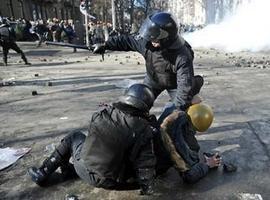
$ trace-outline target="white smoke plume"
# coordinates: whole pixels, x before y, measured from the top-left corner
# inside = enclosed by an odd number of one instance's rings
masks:
[[[234,15],[226,19],[219,24],[213,25],[209,25],[203,29],[183,36],[194,47],[203,47],[207,48],[211,47],[221,49],[232,52],[243,51],[253,51],[253,52],[266,50],[270,50],[270,0],[253,0],[249,3],[245,3],[240,6],[237,10]]]

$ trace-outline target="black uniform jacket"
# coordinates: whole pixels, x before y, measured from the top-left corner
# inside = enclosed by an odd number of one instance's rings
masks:
[[[150,42],[145,41],[144,39],[137,36],[128,35],[122,35],[120,36],[110,37],[108,41],[105,44],[105,48],[110,50],[125,51],[137,51],[145,58],[147,75],[150,82],[150,86],[155,89],[159,90],[172,89],[177,89],[177,93],[174,101],[175,105],[183,110],[189,106],[192,97],[190,93],[192,84],[192,79],[194,75],[193,66],[193,62],[194,54],[190,46],[184,39],[179,36],[173,44],[169,47],[165,49],[159,49],[152,46]]]
[[[0,27],[0,41],[4,43],[5,42],[15,42],[16,39],[16,35],[14,29],[8,25],[2,24]]]
[[[145,118],[133,113],[132,115],[126,110],[121,110],[115,107],[122,104],[114,104],[114,106],[107,106],[102,110],[93,114],[89,128],[89,133],[82,148],[81,157],[88,169],[100,177],[117,182],[119,181],[124,173],[123,171],[132,171],[139,173],[140,170],[146,169],[153,176],[155,173],[155,156],[153,150],[153,129]],[[140,180],[140,176],[136,178]]]

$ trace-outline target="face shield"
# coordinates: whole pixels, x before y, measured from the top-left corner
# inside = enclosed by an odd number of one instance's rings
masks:
[[[169,36],[168,32],[162,29],[148,18],[144,21],[144,22],[140,28],[139,33],[140,37],[144,38],[145,40],[154,42],[158,42],[163,39],[167,38]]]

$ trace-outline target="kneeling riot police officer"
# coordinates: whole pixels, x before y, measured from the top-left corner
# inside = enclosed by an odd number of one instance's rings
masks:
[[[10,25],[6,18],[0,18],[0,46],[2,46],[3,52],[3,57],[4,65],[7,66],[7,58],[9,51],[9,49],[11,49],[15,51],[20,54],[21,54],[21,57],[27,66],[31,64],[28,62],[26,57],[22,50],[18,47],[15,41],[16,39],[16,35],[14,30]]]
[[[115,189],[124,184],[126,180],[134,175],[141,188],[141,194],[152,194],[152,184],[154,179],[156,159],[153,150],[153,134],[155,130],[151,125],[149,111],[154,101],[154,96],[151,90],[146,85],[140,84],[135,84],[130,87],[120,101],[104,107],[101,111],[94,113],[91,119],[88,130],[88,135],[86,136],[81,132],[77,132],[71,133],[64,138],[56,149],[49,158],[44,161],[40,168],[32,167],[27,171],[34,182],[41,186],[58,167],[64,167],[68,165],[71,157],[73,158],[74,166],[75,170],[79,177],[91,185],[108,189]]]
[[[203,78],[200,76],[194,76],[193,61],[194,57],[194,53],[191,47],[178,33],[178,27],[177,23],[169,13],[163,12],[159,12],[148,17],[140,28],[139,35],[135,36],[131,35],[124,35],[111,37],[106,41],[104,45],[96,45],[93,51],[95,53],[104,53],[105,50],[122,51],[137,51],[145,58],[146,66],[146,74],[144,84],[148,85],[153,91],[156,98],[162,91],[167,90],[177,109],[186,110],[191,104],[193,96],[200,92],[199,91],[203,84]]]

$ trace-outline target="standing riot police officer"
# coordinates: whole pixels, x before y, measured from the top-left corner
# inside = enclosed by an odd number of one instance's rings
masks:
[[[5,18],[0,18],[0,45],[2,46],[3,52],[3,61],[5,66],[7,66],[7,58],[9,50],[10,49],[14,50],[15,51],[20,54],[21,54],[21,58],[22,58],[26,65],[30,65],[30,64],[27,60],[24,53],[23,52],[17,45],[15,41],[16,39],[16,37],[14,29],[13,29]]]
[[[128,36],[124,35],[111,37],[105,43],[105,45],[96,45],[93,53],[104,53],[105,49],[119,51],[136,51],[145,57],[146,65],[146,76],[143,83],[147,85],[153,90],[156,98],[163,90],[167,90],[171,98],[172,98],[177,109],[184,110],[190,106],[193,96],[200,92],[199,91],[203,84],[203,78],[200,76],[194,76],[193,64],[194,54],[190,46],[178,33],[178,27],[176,22],[169,13],[159,12],[148,17],[140,28],[139,35],[135,36]]]
[[[81,178],[91,185],[104,188],[111,189],[117,188],[127,184],[125,181],[131,177],[135,177],[141,188],[141,194],[150,194],[153,192],[152,188],[155,172],[155,156],[153,150],[153,134],[155,130],[151,125],[151,118],[149,115],[149,111],[154,101],[154,96],[151,90],[146,86],[142,84],[135,84],[130,87],[125,95],[121,98],[119,102],[115,103],[111,106],[106,106],[101,111],[94,113],[91,119],[88,130],[88,137],[80,132],[71,133],[64,138],[56,149],[49,158],[44,161],[40,168],[33,167],[28,170],[29,174],[34,182],[38,184],[44,183],[53,172],[59,167],[64,167],[68,165],[70,157],[73,157],[75,171]]]

